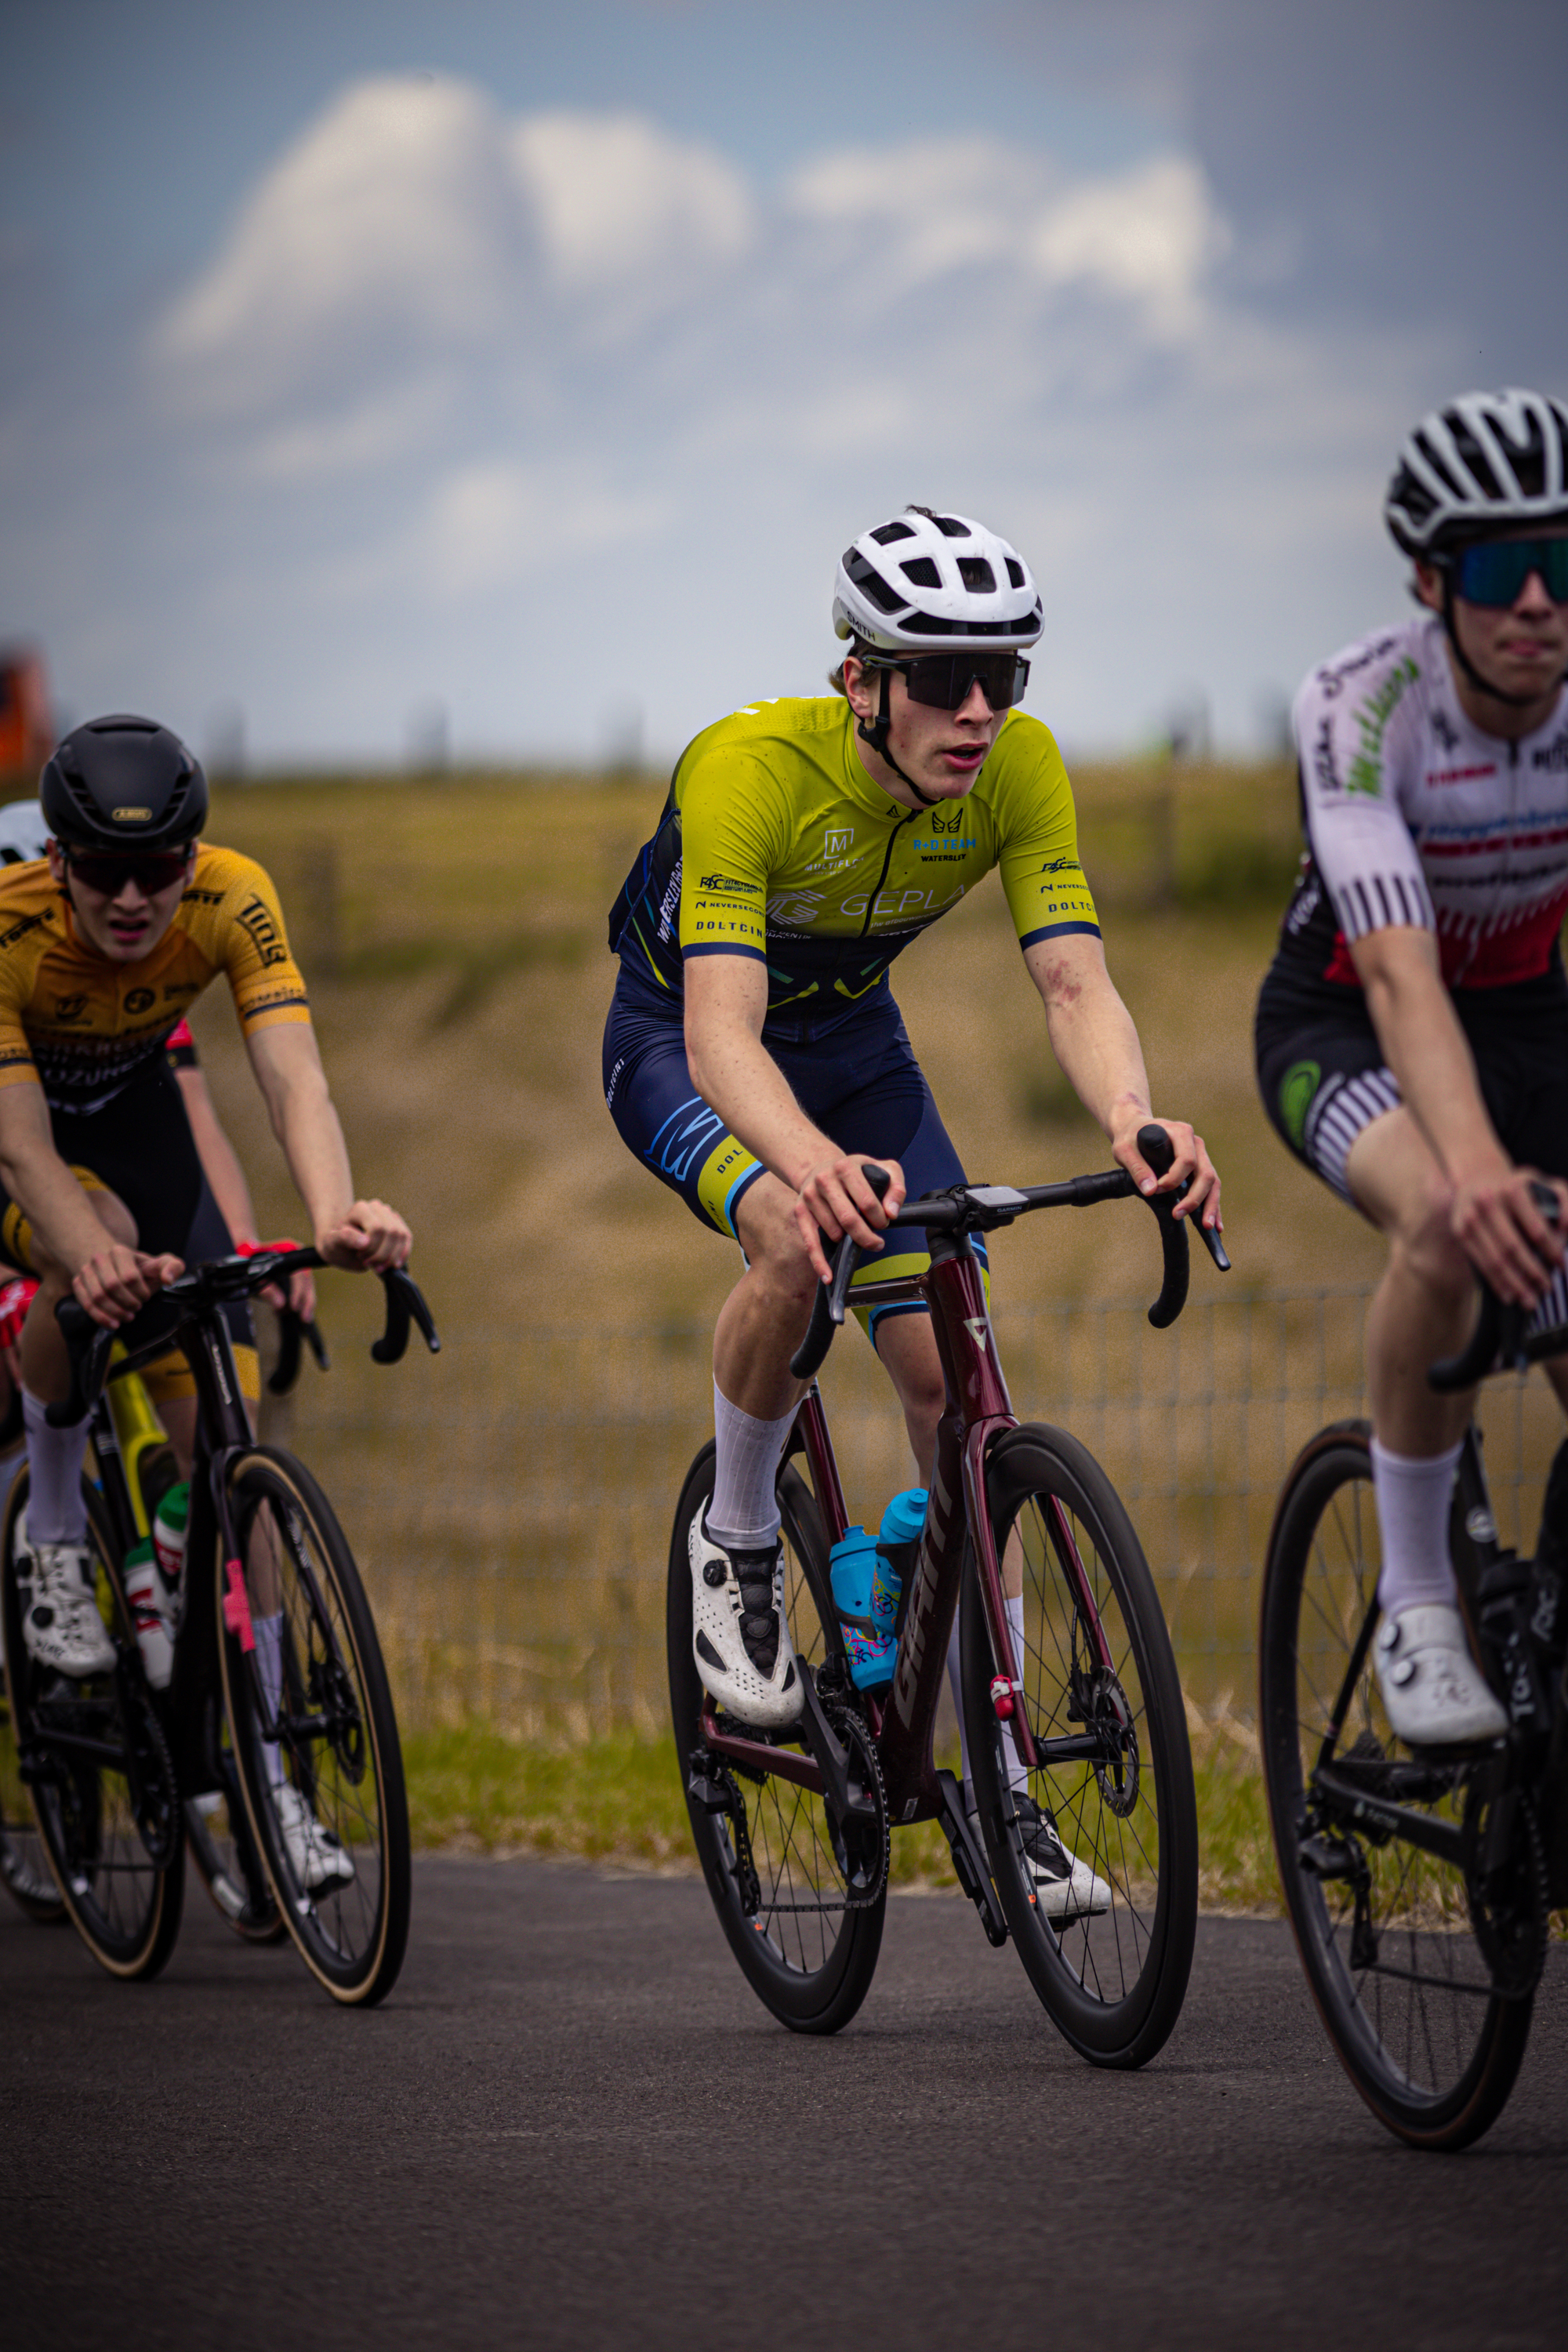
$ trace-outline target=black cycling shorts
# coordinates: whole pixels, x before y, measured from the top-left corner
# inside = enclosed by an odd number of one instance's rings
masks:
[[[1258,1078],[1268,1117],[1294,1155],[1347,1201],[1352,1201],[1344,1174],[1350,1149],[1363,1128],[1401,1103],[1398,1082],[1386,1065],[1362,991],[1327,981],[1310,986],[1276,966],[1265,979],[1254,1029]],[[1483,1098],[1500,1140],[1513,1160],[1568,1180],[1568,996],[1560,972],[1507,989],[1454,991],[1451,1000],[1472,1050]]]

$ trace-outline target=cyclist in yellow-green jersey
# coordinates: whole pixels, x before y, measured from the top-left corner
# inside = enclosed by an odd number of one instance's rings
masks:
[[[697,1661],[711,1696],[740,1719],[776,1727],[795,1720],[802,1702],[782,1605],[775,1475],[803,1387],[788,1370],[826,1262],[817,1229],[882,1252],[868,1278],[925,1262],[923,1235],[897,1226],[904,1198],[963,1180],[962,1166],[911,1050],[887,979],[893,959],[996,866],[1060,1066],[1142,1189],[1156,1189],[1134,1139],[1152,1109],[1136,1029],[1108,973],[1093,900],[1079,864],[1070,785],[1050,730],[1017,709],[1043,619],[1033,581],[1015,549],[970,520],[914,508],[855,541],[839,565],[833,619],[848,647],[829,698],[758,702],[708,729],[682,754],[658,830],[639,856],[610,919],[622,968],[605,1039],[605,1098],[625,1142],[708,1223],[741,1241],[748,1265],[720,1317],[715,1346],[716,1486],[710,1507],[689,1531]],[[944,1383],[925,1310],[899,1307],[877,1313],[871,1336],[899,1393],[921,1479],[928,1479]],[[1219,1182],[1201,1139],[1186,1123],[1165,1119],[1176,1157],[1161,1190],[1192,1181],[1182,1212],[1219,1226]],[[885,1205],[859,1172],[868,1157],[890,1171]],[[1042,1827],[1041,1869],[1064,1862]]]

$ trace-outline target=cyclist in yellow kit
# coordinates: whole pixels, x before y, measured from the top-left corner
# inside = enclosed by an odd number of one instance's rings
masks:
[[[826,1262],[817,1229],[882,1253],[868,1279],[925,1261],[923,1234],[897,1224],[906,1197],[963,1181],[963,1168],[909,1044],[887,977],[894,958],[997,866],[1057,1058],[1142,1191],[1157,1189],[1134,1139],[1152,1111],[1137,1032],[1108,974],[1095,908],[1079,860],[1071,787],[1049,730],[1017,709],[1043,619],[1033,580],[1014,548],[972,520],[913,507],[856,541],[838,567],[833,621],[847,647],[832,698],[756,703],[706,730],[681,755],[658,831],[639,856],[610,919],[622,967],[605,1038],[605,1099],[625,1142],[707,1224],[742,1243],[748,1265],[721,1315],[714,1345],[716,1475],[711,1503],[689,1531],[696,1663],[710,1695],[740,1721],[777,1727],[795,1720],[802,1704],[784,1607],[774,1480],[803,1387],[788,1370]],[[927,1483],[945,1391],[927,1313],[915,1306],[877,1312],[870,1333],[900,1399],[915,1461]],[[1176,1159],[1159,1189],[1192,1184],[1181,1212],[1219,1226],[1219,1179],[1189,1125],[1166,1119]],[[1099,1907],[1098,1885],[1040,1817],[1031,1850],[1047,1905]],[[885,1206],[859,1172],[867,1158],[890,1171]]]
[[[47,865],[23,864],[0,873],[0,1255],[40,1277],[19,1349],[30,1480],[28,1523],[32,1593],[22,1632],[34,1658],[68,1677],[84,1680],[112,1670],[115,1657],[90,1588],[81,1472],[88,1427],[51,1428],[44,1408],[68,1393],[68,1368],[54,1307],[69,1293],[106,1328],[125,1323],[181,1270],[202,1193],[202,1170],[165,1046],[194,999],[222,971],[235,998],[252,1067],[323,1258],[355,1271],[404,1264],[411,1244],[407,1224],[381,1201],[355,1199],[345,1148],[315,1045],[306,994],[268,877],[249,858],[199,843],[209,801],[204,772],[176,736],[150,720],[122,715],[89,722],[64,738],[42,774],[39,795],[51,836]],[[307,1884],[353,1874],[291,1789],[292,1816],[284,1826]],[[265,1675],[280,1671],[273,1621],[256,1622]]]

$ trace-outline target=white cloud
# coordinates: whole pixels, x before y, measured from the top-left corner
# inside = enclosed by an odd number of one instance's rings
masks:
[[[1192,332],[1200,324],[1202,290],[1209,268],[1229,247],[1229,228],[1217,215],[1198,168],[1188,157],[1163,157],[1118,177],[1096,180],[1070,190],[1043,214],[1029,241],[1031,257],[1046,279],[1061,285],[1079,280],[1141,303],[1160,329]]]
[[[753,234],[753,206],[747,183],[728,162],[706,147],[678,142],[641,117],[558,112],[523,119],[511,134],[517,165],[538,217],[553,273],[565,286],[591,289],[636,278],[676,255],[684,262],[733,260],[744,251]]]
[[[375,79],[347,89],[265,173],[218,251],[150,334],[146,405],[101,404],[91,472],[79,415],[34,483],[0,441],[9,564],[58,642],[114,647],[100,689],[68,682],[73,700],[181,705],[174,682],[245,702],[253,742],[351,751],[396,744],[411,680],[452,708],[458,741],[591,752],[606,690],[644,701],[649,742],[661,751],[749,693],[814,690],[833,650],[826,618],[833,557],[856,531],[911,497],[984,515],[1025,548],[1043,582],[1048,627],[1036,675],[1042,707],[1071,741],[1128,740],[1190,678],[1208,679],[1224,725],[1376,612],[1390,569],[1377,541],[1375,480],[1435,354],[1363,330],[1352,351],[1279,324],[1220,272],[1228,230],[1196,162],[1165,144],[1119,173],[1074,174],[1050,155],[977,137],[826,153],[768,193],[712,149],[628,113],[508,115],[482,91],[452,79]]]

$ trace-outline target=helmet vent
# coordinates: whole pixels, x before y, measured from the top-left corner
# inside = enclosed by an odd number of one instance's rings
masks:
[[[1481,444],[1464,417],[1457,412],[1449,411],[1447,418],[1457,452],[1468,467],[1486,496],[1492,499],[1501,499],[1505,493]]]
[[[873,530],[869,535],[878,544],[885,546],[901,540],[912,538],[916,535],[910,526],[899,520],[894,520]]]
[[[883,614],[891,614],[901,611],[910,600],[890,586],[858,550],[850,549],[845,557],[845,569],[849,578]]]
[[[1009,556],[1006,560],[1006,569],[1010,584],[1016,589],[1022,589],[1026,584],[1026,575],[1022,565],[1016,558]]]
[[[991,565],[984,558],[969,557],[959,559],[958,567],[963,585],[973,593],[994,593],[996,590],[996,580]]]
[[[905,577],[916,587],[938,588],[942,585],[941,575],[933,560],[926,555],[905,561],[900,566]]]
[[[931,519],[944,536],[954,539],[967,539],[973,536],[970,525],[961,519],[949,516],[932,515]]]

